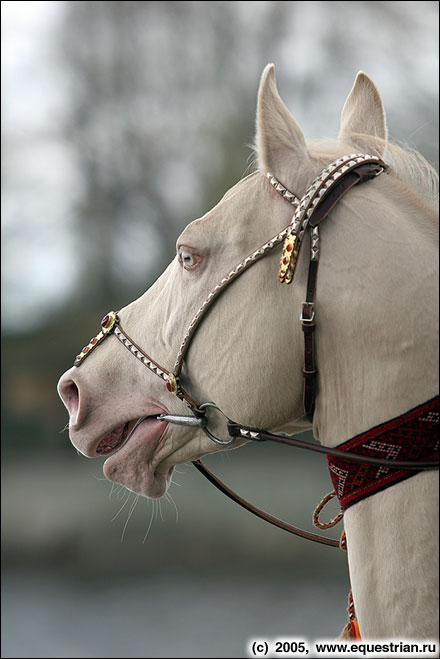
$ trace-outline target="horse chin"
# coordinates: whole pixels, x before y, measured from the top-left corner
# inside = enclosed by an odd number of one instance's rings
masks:
[[[122,485],[129,490],[137,494],[147,498],[154,499],[162,497],[166,492],[170,484],[174,467],[170,467],[166,473],[153,472],[148,464],[144,464],[143,469],[139,470],[128,469],[119,463],[115,465],[113,463],[117,460],[113,457],[104,462],[103,471],[106,478],[111,481]]]
[[[138,466],[134,466],[132,463],[123,461],[116,455],[107,459],[103,466],[103,472],[106,478],[111,481],[122,485],[131,491],[147,498],[160,498],[165,494],[170,484],[174,467],[170,467],[166,472],[153,471],[150,463],[146,462]]]
[[[159,498],[164,495],[170,483],[174,467],[172,466],[165,470],[155,468],[155,454],[159,451],[165,440],[165,435],[168,424],[157,420],[153,417],[149,417],[140,424],[126,443],[116,452],[108,457],[103,466],[103,473],[108,480],[122,485],[134,493],[150,498]]]

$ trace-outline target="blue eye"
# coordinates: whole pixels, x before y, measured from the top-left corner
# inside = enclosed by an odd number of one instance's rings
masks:
[[[196,256],[192,253],[184,249],[180,249],[182,250],[179,250],[179,258],[182,265],[185,269],[190,269],[194,267],[197,263],[198,262]]]

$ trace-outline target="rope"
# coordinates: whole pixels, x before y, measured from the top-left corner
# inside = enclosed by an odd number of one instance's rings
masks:
[[[322,530],[325,530],[331,528],[341,521],[344,515],[342,509],[334,518],[327,522],[321,522],[319,519],[319,515],[328,502],[336,496],[336,494],[334,490],[324,496],[316,507],[313,513],[313,522],[314,526]],[[348,612],[348,621],[343,631],[342,637],[351,638],[357,640],[361,639],[358,622],[357,622],[352,592],[350,587],[348,598],[347,614]],[[347,541],[345,531],[343,531],[340,539],[339,546],[342,550],[347,551]]]
[[[345,512],[340,511],[334,518],[327,522],[321,522],[319,519],[319,515],[322,510],[329,501],[337,495],[334,490],[324,496],[316,507],[313,513],[313,522],[314,526],[322,530],[325,530],[331,528],[341,521]]]

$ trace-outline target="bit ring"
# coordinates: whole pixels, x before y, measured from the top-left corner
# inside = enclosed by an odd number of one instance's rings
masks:
[[[229,440],[222,440],[211,433],[206,426],[201,429],[208,437],[210,439],[216,443],[220,445],[226,446],[232,444],[237,438],[233,437]],[[220,412],[229,423],[231,421],[216,404],[212,402],[206,402],[199,405],[199,409],[204,411],[208,408],[213,408]]]

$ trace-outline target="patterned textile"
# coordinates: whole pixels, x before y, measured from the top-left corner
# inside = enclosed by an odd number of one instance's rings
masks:
[[[438,426],[439,420],[439,396],[436,397],[400,416],[348,440],[336,448],[363,455],[394,460],[431,461],[438,460],[439,454]],[[363,499],[396,483],[416,474],[420,470],[408,470],[353,463],[337,457],[327,456],[329,470],[336,494],[343,510]]]

